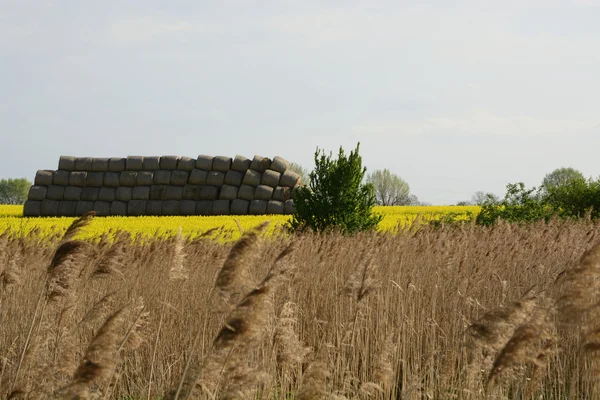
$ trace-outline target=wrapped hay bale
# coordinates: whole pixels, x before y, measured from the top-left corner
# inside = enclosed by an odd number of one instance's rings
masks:
[[[261,180],[261,185],[266,185],[271,187],[274,188],[278,186],[281,174],[278,172],[272,170],[268,170],[263,173]]]
[[[43,186],[49,186],[53,184],[53,171],[49,170],[38,170],[35,177],[34,181],[34,185]]]
[[[254,198],[258,200],[271,200],[272,198],[273,193],[274,189],[272,187],[265,185],[260,185],[256,187]]]
[[[133,189],[130,187],[117,187],[116,190],[115,197],[117,201],[128,202],[132,200],[132,195]]]
[[[143,158],[143,162],[142,169],[145,171],[155,171],[160,169],[160,157],[158,156],[148,156]]]
[[[58,170],[54,172],[53,177],[52,183],[55,185],[66,186],[69,184],[69,180],[70,172],[65,170]]]
[[[71,201],[77,201],[81,200],[81,196],[82,188],[73,186],[67,186],[65,187],[64,196],[64,200]]]
[[[260,184],[261,180],[261,173],[257,171],[250,169],[246,171],[246,172],[243,179],[242,184],[246,185],[257,186]]]
[[[171,176],[171,171],[161,170],[157,171],[155,171],[153,175],[153,183],[156,185],[168,185],[170,184]]]
[[[240,155],[236,155],[232,163],[231,170],[239,172],[243,174],[249,169],[252,161],[245,157]]]
[[[202,170],[209,171],[213,169],[213,161],[214,157],[206,155],[200,155],[197,157],[196,164],[196,168]]]
[[[163,170],[175,170],[180,157],[178,156],[169,155],[167,156],[161,156],[160,159],[160,169]]]
[[[300,183],[300,177],[297,173],[288,170],[284,172],[281,176],[279,183],[280,186],[291,187],[293,187],[292,188]]]
[[[137,182],[137,178],[138,172],[134,171],[125,171],[120,173],[120,177],[119,184],[120,186],[131,187],[135,186]]]
[[[118,187],[120,182],[120,173],[118,172],[108,172],[104,174],[104,180],[103,185],[107,187]]]
[[[221,188],[219,198],[221,200],[232,200],[237,198],[239,188],[237,186],[227,185],[223,185]]]
[[[145,216],[146,215],[157,216],[161,216],[162,214],[163,201],[159,200],[150,200],[146,202]]]
[[[88,172],[86,179],[86,186],[97,187],[102,187],[103,185],[104,177],[104,173],[100,172]]]
[[[98,200],[101,201],[108,202],[112,202],[116,200],[116,189],[111,187],[101,187],[98,196]],[[66,192],[65,194],[65,199],[66,197]]]
[[[109,170],[109,158],[93,158],[92,165],[92,172],[108,172]]]
[[[43,216],[58,216],[59,202],[60,201],[50,200],[46,199],[41,202],[41,208],[40,215]]]
[[[23,214],[23,216],[28,217],[37,217],[41,215],[41,201],[33,201],[29,200],[24,203]]]
[[[141,171],[143,168],[143,161],[144,157],[142,156],[127,156],[126,161],[126,168],[124,168],[128,171]]]
[[[279,186],[274,189],[273,196],[272,195],[273,200],[281,201],[285,201],[289,199],[291,199],[291,189],[292,188]]]
[[[110,158],[109,161],[109,172],[120,172],[125,171],[126,163],[126,159],[124,158]]]
[[[180,215],[180,201],[176,200],[168,200],[163,202],[162,213],[162,215],[169,216],[173,216]]]
[[[247,215],[248,213],[250,201],[238,199],[236,199],[231,202],[230,210],[230,214],[235,215]]]
[[[213,202],[212,213],[214,215],[229,215],[230,213],[230,201],[228,200],[216,200]]]
[[[69,172],[75,170],[76,157],[68,156],[60,156],[59,160],[58,169],[62,170],[69,171]]]
[[[238,187],[242,184],[244,176],[244,173],[243,173],[236,171],[230,170],[225,174],[224,183],[229,185],[238,186]]]
[[[191,215],[195,215],[196,211],[196,201],[190,200],[182,200],[180,203],[180,215],[184,215],[187,216]]]
[[[175,170],[177,171],[172,171],[170,180],[170,184],[173,185],[183,186],[187,184],[188,182],[188,177],[189,173],[187,171]]]
[[[63,201],[59,203],[58,215],[61,217],[72,217],[76,216],[76,206],[77,202],[75,201]]]
[[[28,194],[28,200],[31,201],[41,201],[46,199],[47,191],[48,190],[46,186],[40,186],[34,185],[30,187]]]
[[[76,171],[80,171],[91,172],[92,168],[93,158],[89,157],[77,157],[75,161],[75,169]]]
[[[145,214],[146,205],[146,201],[144,200],[132,200],[128,202],[127,211],[127,215],[130,216],[141,216]]]
[[[139,171],[137,177],[137,186],[149,186],[153,184],[154,182],[153,178],[155,174],[151,171]]]
[[[176,201],[182,200],[183,194],[183,187],[177,186],[167,186],[166,189],[165,196],[165,200],[178,200]]]
[[[97,216],[110,216],[111,204],[110,202],[100,201],[96,201],[95,203],[94,201],[93,211],[95,211]]]
[[[219,193],[219,189],[217,187],[205,185],[200,187],[200,200],[216,200],[218,197]]]
[[[149,200],[165,200],[166,196],[167,186],[165,185],[152,185],[150,188]]]
[[[267,202],[268,201],[262,200],[254,200],[250,202],[249,210],[249,214],[254,215],[262,215],[266,214]]]
[[[93,210],[93,202],[85,201],[79,201],[76,203],[75,214],[77,216],[81,216]]]
[[[283,173],[290,168],[290,163],[286,160],[281,157],[277,156],[275,157],[274,157],[270,166],[270,169],[280,173]]]
[[[254,186],[246,185],[241,185],[238,191],[238,199],[240,199],[250,201],[255,199],[255,192],[256,188]]]
[[[89,201],[93,202],[98,200],[99,192],[100,189],[95,187],[85,187],[82,189],[81,196],[81,200],[84,201]]]
[[[46,198],[50,200],[55,200],[59,201],[63,200],[64,196],[65,188],[64,186],[51,185],[50,187],[49,185],[46,194]]]
[[[196,164],[196,159],[189,157],[181,157],[178,161],[177,166],[177,170],[187,171],[191,171],[195,168]]]
[[[150,188],[149,186],[135,186],[132,191],[132,200],[149,200]]]
[[[87,173],[88,172],[78,171],[73,171],[69,173],[69,185],[72,186],[76,186],[83,187],[86,185]]]
[[[266,213],[269,214],[283,214],[284,212],[284,202],[281,201],[272,200],[268,201],[267,206]]]
[[[225,172],[229,171],[231,168],[232,163],[232,159],[230,157],[222,156],[218,156],[213,159],[213,161],[212,170],[216,171]],[[214,205],[213,208],[214,210]]]
[[[183,192],[182,199],[185,200],[193,200],[195,201],[200,200],[200,190],[201,186],[199,185],[185,185],[183,188]]]
[[[296,210],[295,208],[294,201],[292,200],[286,200],[284,204],[284,213],[287,214],[294,214]]]
[[[291,195],[291,199],[294,199],[298,191],[307,188],[303,185],[299,184],[292,188]]]
[[[199,185],[205,185],[207,180],[208,172],[208,171],[203,170],[199,169],[196,169],[192,170],[190,175],[189,182],[190,184]]]
[[[269,168],[271,164],[271,160],[269,158],[257,155],[255,155],[251,163],[250,168],[252,170],[257,171],[261,173],[265,171]]]
[[[196,204],[196,209],[195,214],[198,215],[202,215],[206,216],[208,215],[212,215],[212,201],[198,201]]]
[[[217,171],[211,171],[208,173],[207,180],[207,185],[209,185],[219,187],[223,185],[224,181],[225,175],[223,172]]]
[[[111,203],[110,210],[110,215],[113,216],[126,216],[127,214],[127,202],[117,201],[115,201]]]

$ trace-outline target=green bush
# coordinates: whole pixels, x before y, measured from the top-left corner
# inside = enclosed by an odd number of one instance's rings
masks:
[[[589,214],[594,219],[600,218],[600,179],[596,181],[586,179],[582,178],[574,179],[562,185],[549,187],[544,197],[544,201],[552,207],[558,215],[565,217],[577,218],[581,218]]]
[[[338,229],[346,233],[353,233],[376,228],[382,217],[371,212],[376,201],[374,187],[371,183],[362,184],[367,169],[362,166],[362,159],[359,154],[359,143],[356,148],[347,157],[341,146],[337,159],[332,159],[332,154],[327,155],[318,149],[315,153],[315,169],[309,175],[310,182],[308,186],[300,187],[297,191],[294,198],[296,210],[290,223],[292,229],[298,231],[309,229],[319,232],[329,229]]]

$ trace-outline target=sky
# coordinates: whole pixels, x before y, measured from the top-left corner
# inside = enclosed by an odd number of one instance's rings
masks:
[[[462,1],[344,0],[102,1],[0,0],[0,178],[33,178],[37,169],[56,169],[60,155],[114,157],[133,155],[171,155],[280,156],[312,169],[317,148],[336,155],[340,146],[350,152],[360,141],[360,154],[368,171],[387,168],[408,182],[412,193],[425,202],[442,206],[470,199],[475,191],[504,195],[506,184],[522,181],[528,186],[538,186],[546,174],[559,167],[574,167],[591,178],[600,176],[600,50],[600,0],[466,0]]]

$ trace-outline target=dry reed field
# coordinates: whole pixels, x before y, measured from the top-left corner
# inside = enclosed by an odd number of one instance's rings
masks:
[[[200,236],[186,241],[181,235],[137,243],[126,233],[92,243],[73,239],[90,220],[89,216],[76,221],[63,236],[50,241],[37,238],[35,231],[25,237],[6,234],[0,236],[0,398],[214,399],[599,399],[598,387],[600,336],[600,247],[593,247],[600,238],[600,226],[590,221],[559,221],[521,226],[501,224],[488,228],[474,226],[427,228],[395,235],[372,233],[346,237],[337,234],[293,236],[275,239],[260,236],[261,227],[246,232],[238,242],[223,245]]]

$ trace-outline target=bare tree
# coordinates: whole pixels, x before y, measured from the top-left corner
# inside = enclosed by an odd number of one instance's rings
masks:
[[[476,205],[481,205],[485,202],[497,202],[500,200],[499,199],[495,194],[487,192],[487,193],[482,191],[478,191],[473,194],[473,195],[471,199],[471,204]]]
[[[416,196],[410,194],[410,188],[407,182],[398,176],[392,173],[387,169],[382,170],[377,170],[367,176],[367,182],[374,185],[377,204],[386,206],[395,205],[412,205],[419,202]]]
[[[304,185],[308,185],[309,181],[309,174],[308,170],[303,167],[299,164],[291,161],[289,169],[294,172],[298,173],[300,175],[302,184]]]

